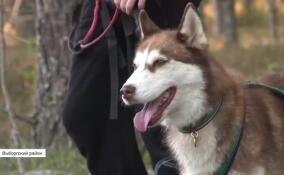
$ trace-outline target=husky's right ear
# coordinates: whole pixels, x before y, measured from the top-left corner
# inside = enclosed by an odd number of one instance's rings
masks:
[[[193,5],[194,4],[188,3],[185,9],[184,14],[179,26],[178,31],[178,39],[184,41],[189,46],[201,49],[207,49],[208,47],[208,40],[204,31],[204,28],[201,19],[198,14],[198,13]]]
[[[148,15],[145,10],[141,10],[139,16],[139,22],[141,33],[141,37],[142,39],[146,37],[151,35],[160,31],[160,28],[152,21]]]

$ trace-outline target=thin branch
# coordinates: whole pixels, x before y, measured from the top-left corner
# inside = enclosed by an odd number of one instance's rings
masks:
[[[279,35],[278,34],[278,27],[277,29],[278,24],[277,13],[276,1],[274,0],[269,0],[267,1],[268,15],[268,23],[271,36],[274,42],[277,41]]]
[[[13,38],[20,42],[21,42],[27,45],[37,45],[35,43],[24,38],[14,35],[13,35],[9,33],[5,33],[5,37],[9,36],[7,37],[12,38]]]
[[[30,117],[23,116],[19,114],[15,113],[15,118],[20,121],[24,122],[33,126],[34,125],[36,124],[36,121],[35,121],[33,116],[34,114]]]
[[[11,24],[15,18],[16,19],[19,15],[19,11],[22,4],[22,0],[15,0],[12,10],[11,15],[9,21]]]
[[[18,16],[26,15],[26,14],[30,15],[35,14],[35,11],[33,10],[23,10],[25,9],[18,11],[17,10]],[[14,10],[9,9],[5,9],[4,12],[6,13],[10,13]]]
[[[15,112],[13,112],[15,115],[15,119],[19,120],[20,121],[33,126],[35,125],[37,121],[35,119],[36,114],[37,116],[37,112],[34,112],[32,115],[28,116],[24,116],[19,114]],[[4,107],[1,106],[0,108],[0,112],[4,113],[8,113],[7,112]]]
[[[12,127],[12,132],[11,130],[13,145],[17,148],[22,148],[21,138],[20,137],[18,127],[15,120],[15,115],[12,110],[11,106],[11,102],[9,94],[7,90],[5,72],[5,62],[6,52],[5,54],[6,48],[6,42],[4,36],[4,0],[0,0],[0,73],[1,71],[0,80],[2,92],[4,98],[5,108],[4,108],[6,112],[9,119],[9,121]],[[22,160],[19,158],[17,158],[18,170],[21,175],[23,175],[25,170],[24,171],[24,166]]]
[[[37,109],[36,111],[31,114],[32,115],[27,116],[23,116],[16,113],[16,118],[20,120],[24,121],[34,126],[34,124],[35,126],[37,122],[36,118],[39,113]]]

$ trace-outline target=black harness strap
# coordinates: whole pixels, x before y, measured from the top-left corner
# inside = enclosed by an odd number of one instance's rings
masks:
[[[136,11],[134,11],[132,17],[127,17],[122,20],[122,23],[125,36],[126,40],[126,51],[127,49],[126,58],[126,63],[128,68],[128,72],[129,76],[131,74],[133,70],[132,69],[133,58],[135,54],[135,47],[138,40],[137,26],[139,26],[138,21],[138,12]]]
[[[75,33],[79,25],[81,11],[82,5],[81,3],[75,10],[72,20],[73,26],[69,35],[68,40],[68,48],[70,52],[71,50],[71,53],[76,54],[74,55],[79,54],[83,51],[82,50],[80,47],[81,41],[77,42],[75,40]]]
[[[110,77],[110,92],[111,96],[110,103],[110,119],[117,119],[118,117],[119,92],[119,69],[121,69],[125,68],[130,65],[134,50],[134,42],[129,41],[131,37],[135,34],[135,22],[133,18],[126,16],[121,16],[121,20],[124,33],[126,40],[127,47],[126,50],[127,51],[126,56],[124,55],[120,46],[118,42],[116,34],[113,27],[112,27],[106,35],[108,46],[109,61]],[[108,11],[107,3],[103,0],[101,3],[101,17],[103,28],[105,28],[109,23],[111,19],[109,14]]]
[[[107,39],[107,40],[109,59],[110,79],[110,93],[111,97],[110,102],[110,119],[114,120],[118,118],[118,104],[119,96],[118,92],[119,84],[119,79],[118,74],[119,76],[118,63],[118,56],[119,54],[118,49],[118,45],[114,30],[112,27],[106,35]],[[100,12],[103,28],[107,26],[111,19],[109,15],[107,6],[105,1],[101,1],[101,8],[102,8]]]

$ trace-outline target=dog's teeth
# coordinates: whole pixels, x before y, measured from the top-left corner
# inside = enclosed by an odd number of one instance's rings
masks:
[[[166,102],[170,94],[169,92],[166,92],[164,96],[162,98],[159,104],[159,106],[161,106],[165,103],[163,102]]]
[[[164,98],[168,98],[170,94],[169,92],[166,92],[164,96]]]

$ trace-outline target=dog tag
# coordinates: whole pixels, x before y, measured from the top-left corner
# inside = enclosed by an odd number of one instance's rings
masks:
[[[194,146],[197,147],[197,143],[198,133],[199,132],[195,131],[191,133],[191,135],[193,139]]]

